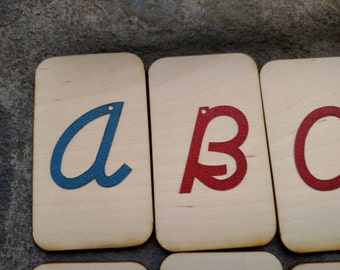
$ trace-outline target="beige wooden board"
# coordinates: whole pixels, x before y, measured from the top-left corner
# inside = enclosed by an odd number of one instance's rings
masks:
[[[262,252],[234,252],[224,253],[226,252],[216,253],[179,253],[168,256],[163,262],[159,270],[173,270],[177,269],[186,270],[204,270],[208,269],[213,270],[259,270],[257,269],[266,270],[282,270],[282,266],[278,259],[270,253]]]
[[[340,57],[336,58],[304,59],[274,61],[265,65],[261,72],[261,80],[264,106],[274,181],[277,204],[280,233],[284,244],[290,249],[296,252],[309,252],[333,250],[340,250],[340,189],[321,191],[307,185],[298,172],[294,156],[294,146],[297,132],[303,121],[311,112],[321,107],[334,106],[340,108]],[[322,181],[339,176],[340,144],[340,122],[338,117],[328,116],[322,118],[314,123],[307,134],[304,153],[307,166],[312,175],[318,178]]]
[[[145,75],[143,64],[135,55],[125,53],[105,54],[59,57],[48,59],[42,62],[37,69],[36,80],[34,138],[33,184],[33,236],[39,246],[47,250],[59,250],[134,246],[141,244],[147,240],[153,230],[153,219],[149,143]],[[119,184],[113,187],[102,187],[94,180],[82,187],[74,189],[66,189],[59,186],[53,181],[50,172],[51,155],[58,140],[63,133],[78,117],[100,106],[116,102],[124,102],[123,108],[105,166],[105,175],[113,175],[125,162],[133,171]],[[74,136],[63,155],[61,172],[68,177],[75,177],[84,173],[94,163],[109,117],[105,115],[87,124]]]
[[[292,269],[294,270],[339,270],[340,268],[340,262],[330,262],[328,263],[312,263],[302,264],[297,266]]]
[[[54,263],[44,264],[37,267],[33,270],[98,270],[145,270],[147,269],[143,266],[137,263],[127,262],[116,262],[114,263]]]
[[[156,235],[158,240],[163,247],[171,251],[207,250],[262,245],[271,240],[276,230],[275,212],[262,109],[257,68],[253,60],[242,54],[222,54],[215,55],[179,57],[160,59],[151,66],[149,74],[154,179]],[[224,105],[232,106],[243,112],[248,121],[249,131],[246,140],[240,147],[247,159],[247,172],[240,184],[233,189],[221,191],[209,188],[195,178],[191,193],[179,193],[199,108],[205,106],[211,108]],[[208,151],[207,147],[210,142],[222,142],[232,139],[238,133],[238,125],[231,117],[221,116],[211,121],[204,136],[199,157],[200,164],[221,165],[227,164],[227,175],[215,177],[226,178],[233,174],[236,167],[234,158],[227,154]]]

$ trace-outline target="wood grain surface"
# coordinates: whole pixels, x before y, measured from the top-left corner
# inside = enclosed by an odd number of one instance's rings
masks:
[[[301,264],[297,266],[294,267],[293,270],[336,270],[340,269],[340,262],[321,262],[319,263],[311,263]]]
[[[153,230],[153,215],[147,106],[144,65],[136,55],[125,53],[112,54],[85,55],[50,58],[44,61],[38,67],[36,77],[35,104],[33,183],[33,233],[36,243],[45,250],[86,249],[133,246],[141,244],[147,240]],[[124,102],[112,145],[106,145],[108,156],[103,167],[106,175],[113,175],[125,162],[132,170],[122,182],[112,187],[102,187],[94,180],[79,188],[67,189],[59,186],[53,181],[50,171],[51,155],[58,140],[66,129],[82,115],[102,105],[115,103]],[[61,172],[68,177],[78,177],[88,170],[95,162],[108,120],[108,115],[103,115],[84,126],[72,139],[66,149],[62,159]],[[108,110],[113,109],[113,105],[109,105]]]
[[[332,58],[281,60],[271,62],[265,65],[261,72],[261,80],[271,160],[272,165],[280,231],[281,237],[285,245],[290,249],[296,252],[307,252],[340,250],[340,188],[339,170],[340,150],[340,57]],[[322,110],[331,112],[330,116],[323,116]],[[313,185],[312,177],[320,179]],[[312,114],[316,115],[316,119],[310,118]],[[307,171],[313,176],[306,176]]]
[[[159,270],[172,270],[176,269],[187,270],[204,270],[208,269],[215,270],[259,270],[257,269],[266,270],[282,270],[282,266],[280,262],[276,257],[269,253],[263,252],[234,252],[206,253],[179,253],[168,256],[163,262]]]
[[[151,121],[152,135],[156,236],[162,246],[171,251],[186,251],[220,249],[264,245],[272,239],[276,230],[275,211],[262,108],[257,67],[252,59],[242,54],[211,55],[165,58],[157,61],[151,66],[149,73]],[[197,115],[208,115],[211,109],[223,106],[231,106],[244,114],[248,122],[249,129],[245,140],[239,148],[243,152],[247,162],[245,175],[237,186],[228,190],[215,190],[204,184],[196,177],[193,182],[191,192],[180,193],[184,173],[194,132]],[[238,166],[233,155],[214,151],[208,151],[208,145],[212,142],[220,142],[229,141],[236,137],[241,126],[233,117],[222,115],[211,120],[204,133],[202,143],[199,147],[199,163],[205,165],[227,166],[227,174],[217,176],[213,183],[226,182],[234,174]],[[195,173],[197,168],[193,167],[188,169]]]
[[[108,263],[53,263],[41,265],[35,268],[34,270],[98,270],[146,270],[146,268],[140,264],[136,263],[128,262],[116,262],[112,263],[106,262]]]

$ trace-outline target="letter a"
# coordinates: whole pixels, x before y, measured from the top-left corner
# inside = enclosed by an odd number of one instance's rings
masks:
[[[106,176],[105,171],[105,165],[118,123],[124,102],[117,102],[116,103],[108,104],[98,107],[84,114],[69,126],[59,139],[52,154],[50,169],[51,175],[56,184],[65,189],[75,189],[83,186],[95,179],[100,186],[105,187],[111,187],[116,185],[123,181],[131,171],[131,169],[128,165],[124,164],[113,174],[110,176]],[[61,171],[62,158],[66,148],[72,139],[79,131],[81,129],[89,123],[99,117],[106,115],[109,114],[109,118],[106,127],[96,158],[92,166],[84,173],[76,177],[71,178],[65,177]]]
[[[218,106],[209,109],[208,107],[200,107],[198,113],[188,157],[180,191],[180,193],[191,193],[192,188],[195,177],[208,187],[217,190],[226,190],[231,189],[238,185],[241,182],[245,175],[247,170],[247,164],[245,156],[239,148],[246,138],[248,133],[248,123],[244,114],[239,110],[230,106]],[[207,150],[229,154],[235,159],[237,167],[235,172],[228,178],[221,180],[215,178],[212,176],[223,175],[227,173],[227,165],[203,165],[198,162],[202,141],[209,122],[219,116],[228,116],[233,118],[238,124],[238,133],[233,139],[223,142],[210,142]]]

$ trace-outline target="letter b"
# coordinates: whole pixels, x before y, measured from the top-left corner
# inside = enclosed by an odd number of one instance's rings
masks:
[[[191,193],[192,188],[195,177],[208,187],[217,190],[228,190],[234,188],[241,182],[245,175],[247,170],[247,163],[246,158],[242,151],[239,148],[246,139],[248,132],[248,123],[244,114],[239,110],[231,106],[218,106],[209,109],[208,107],[200,107],[198,113],[188,157],[180,191],[180,193]],[[233,139],[223,142],[210,142],[208,149],[210,151],[219,152],[231,155],[236,160],[236,171],[231,176],[221,180],[215,178],[214,176],[227,174],[227,165],[205,165],[198,162],[203,138],[207,127],[211,120],[219,116],[228,116],[233,118],[237,122],[238,128],[238,133]]]

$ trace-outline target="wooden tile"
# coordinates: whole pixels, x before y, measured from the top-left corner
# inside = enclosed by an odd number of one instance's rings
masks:
[[[319,262],[321,263],[312,263],[302,264],[297,266],[292,269],[294,270],[339,270],[340,268],[340,262],[333,262],[323,263]]]
[[[166,58],[157,61],[151,66],[149,74],[154,179],[156,235],[161,245],[171,251],[207,250],[262,245],[271,240],[276,230],[275,212],[260,93],[257,68],[253,60],[242,54],[213,55]]]
[[[335,250],[340,250],[340,188],[339,162],[340,158],[340,106],[340,57],[335,58],[303,59],[274,61],[265,65],[261,72],[261,79],[266,120],[277,204],[280,231],[283,242],[290,249],[296,252],[309,252]]]
[[[33,236],[39,246],[47,250],[85,249],[134,246],[141,244],[147,240],[153,230],[153,217],[147,108],[145,74],[142,62],[135,55],[124,53],[60,57],[52,58],[44,61],[38,66],[36,78],[34,139],[33,190]]]
[[[101,270],[145,270],[147,269],[143,266],[137,263],[129,262],[116,262],[114,263],[54,263],[44,264],[37,267],[33,270],[92,270],[96,269]]]
[[[266,270],[283,270],[282,266],[278,259],[270,253],[262,252],[232,252],[226,253],[223,252],[219,253],[179,253],[168,256],[163,262],[159,270],[172,270],[176,269],[187,270],[204,270],[208,269],[213,270],[259,270],[257,269]]]

